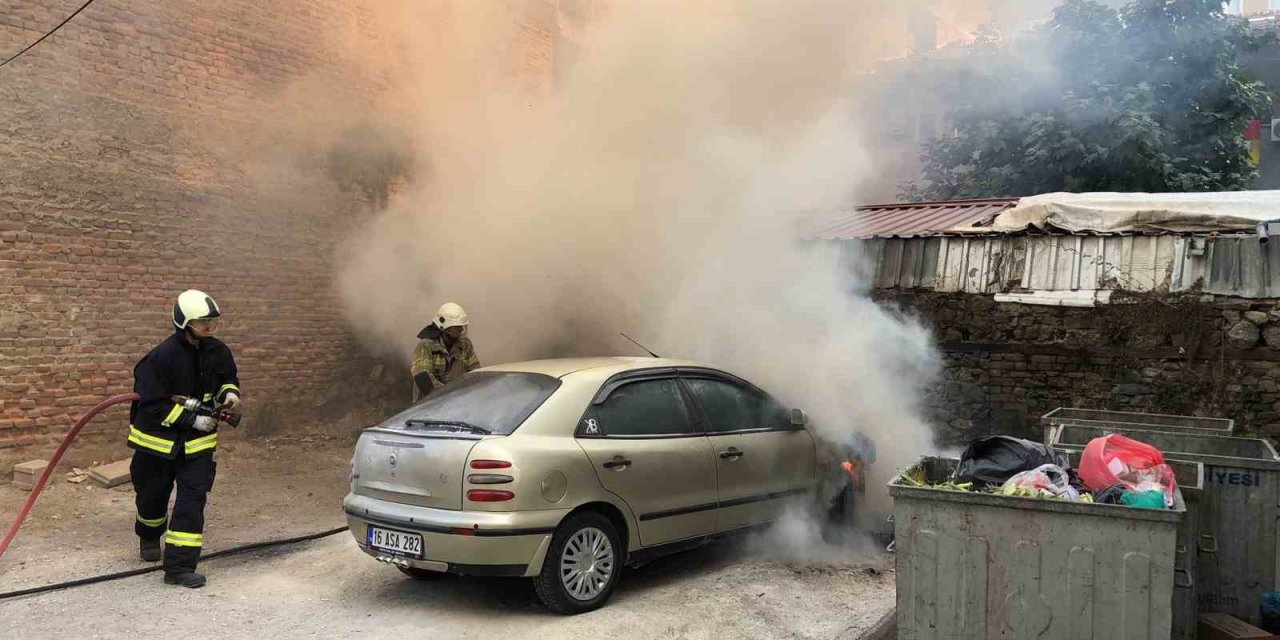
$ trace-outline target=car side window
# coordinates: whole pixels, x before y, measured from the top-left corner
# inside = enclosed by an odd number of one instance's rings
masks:
[[[786,428],[790,421],[784,408],[767,394],[723,381],[703,378],[685,379],[685,383],[701,405],[709,422],[706,429],[711,432],[728,432],[742,430]]]
[[[675,379],[666,379],[630,383],[618,387],[600,404],[592,406],[587,412],[579,429],[579,434],[586,436],[639,436],[684,435],[693,432],[692,421]]]

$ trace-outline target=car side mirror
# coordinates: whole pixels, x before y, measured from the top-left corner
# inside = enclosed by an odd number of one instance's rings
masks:
[[[791,425],[797,427],[804,427],[808,422],[808,416],[803,410],[796,408],[791,409],[790,421]]]

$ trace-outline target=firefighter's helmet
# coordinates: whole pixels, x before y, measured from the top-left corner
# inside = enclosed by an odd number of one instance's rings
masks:
[[[185,291],[179,295],[173,309],[173,316],[172,320],[175,327],[180,330],[186,330],[191,320],[210,319],[220,317],[220,311],[215,301],[204,292],[195,289]]]
[[[435,317],[434,322],[439,329],[443,330],[458,326],[465,326],[469,324],[466,312],[461,306],[455,303],[450,302],[442,305],[438,310]]]

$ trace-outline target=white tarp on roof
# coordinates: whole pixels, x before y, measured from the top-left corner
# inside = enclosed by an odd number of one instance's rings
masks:
[[[1253,191],[1194,193],[1053,193],[1021,198],[1016,206],[999,214],[989,226],[956,228],[952,232],[1013,233],[1031,228],[1072,232],[1115,233],[1145,233],[1254,232],[1259,222],[1280,219],[1280,191]]]

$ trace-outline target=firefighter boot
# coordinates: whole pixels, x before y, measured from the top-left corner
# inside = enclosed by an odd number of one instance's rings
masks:
[[[199,588],[204,586],[206,582],[205,577],[201,574],[193,572],[188,572],[184,573],[165,573],[164,578],[164,584],[177,585],[189,588]]]
[[[140,557],[143,562],[158,562],[161,558],[161,548],[159,539],[155,540],[140,539]]]

